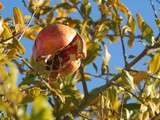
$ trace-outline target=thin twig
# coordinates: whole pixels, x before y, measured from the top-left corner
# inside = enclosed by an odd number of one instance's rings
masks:
[[[35,15],[37,10],[35,10],[30,19],[27,25],[18,39],[19,42],[22,38],[26,31],[29,27],[32,22],[33,19]]]
[[[121,28],[120,24],[118,24],[118,28],[120,36],[121,43],[122,49],[122,53],[125,65],[125,69],[126,68],[128,63],[127,64],[127,59],[126,54],[125,45],[123,39]],[[117,9],[114,7],[113,7],[115,12],[118,17],[119,15]]]
[[[150,0],[150,3],[154,13],[155,18],[158,19],[157,11],[156,11],[153,1],[154,0]]]
[[[89,96],[88,95],[88,89],[86,81],[84,77],[84,73],[82,65],[80,68],[81,77],[83,77],[81,79],[84,93],[85,97]]]
[[[121,43],[123,56],[124,61],[125,65],[125,67],[127,67],[127,63],[128,65],[127,60],[126,54],[125,45],[123,40],[123,36],[121,34],[120,39],[121,37]],[[121,33],[121,29],[119,25],[120,35]]]
[[[20,33],[18,33],[14,35],[3,40],[3,39],[0,40],[0,44],[8,41],[9,40],[21,35],[21,31]]]
[[[20,55],[18,53],[17,55],[21,60],[29,69],[33,70],[33,68],[27,60]]]

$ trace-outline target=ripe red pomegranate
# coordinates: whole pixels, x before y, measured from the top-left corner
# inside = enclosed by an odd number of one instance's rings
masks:
[[[45,69],[49,71],[50,71],[50,79],[54,79],[59,75],[65,76],[65,75],[74,73],[79,67],[80,65],[80,60],[86,57],[86,47],[85,42],[75,30],[65,25],[59,24],[53,24],[55,25],[50,25],[43,29],[38,35],[33,48],[33,52],[32,56],[33,60],[37,62],[43,60],[44,60],[45,64],[46,64]]]

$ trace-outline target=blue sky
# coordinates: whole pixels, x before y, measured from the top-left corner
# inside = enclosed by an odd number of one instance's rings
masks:
[[[121,0],[132,12],[135,17],[136,15],[136,13],[140,13],[143,17],[146,22],[156,31],[157,31],[157,29],[154,20],[154,15],[152,10],[150,4],[149,0]],[[109,64],[111,71],[115,71],[117,67],[123,67],[123,62],[121,46],[120,46],[119,42],[117,43],[112,44],[110,43],[108,44],[109,50],[112,56],[110,61]],[[12,16],[12,11],[13,7],[18,7],[22,10],[25,15],[29,14],[27,10],[24,7],[21,1],[22,0],[0,0],[4,5],[4,8],[1,12],[0,10],[0,15],[4,17],[5,18],[8,16]],[[31,54],[33,43],[33,41],[28,40],[24,38],[21,41],[27,49],[25,50],[27,51],[25,55],[23,55],[27,58],[29,58]],[[143,45],[138,43],[137,43],[135,47],[131,49],[128,49],[127,47],[127,53],[131,53],[135,55],[139,53],[143,48]],[[101,85],[104,84],[104,81],[99,79],[95,79],[94,81],[90,82],[88,82],[89,89],[91,89]],[[93,7],[93,12],[92,10],[91,16],[94,17],[95,20],[99,18],[99,13],[97,12],[98,10],[95,6],[94,0],[90,0],[91,3]],[[135,66],[141,69],[144,69],[145,67],[141,65],[142,61]],[[90,66],[86,71],[93,72],[93,70]],[[54,2],[52,3],[60,1],[58,0],[51,0]],[[99,64],[100,64],[99,60],[97,58],[96,62]],[[75,15],[74,17],[79,17],[79,15]],[[81,86],[79,83],[78,87],[81,88]],[[145,59],[147,59],[146,57]],[[106,40],[107,42],[107,39]]]

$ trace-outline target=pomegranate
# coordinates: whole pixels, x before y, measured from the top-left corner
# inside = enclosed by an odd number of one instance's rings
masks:
[[[59,24],[53,24],[55,25],[50,25],[45,28],[38,34],[37,38],[33,47],[33,50],[32,57],[34,61],[38,62],[43,60],[45,63],[45,69],[49,71],[50,75],[50,79],[54,79],[59,75],[64,76],[70,74],[72,74],[79,68],[81,60],[82,59],[86,57],[86,47],[85,42],[77,32],[73,29],[65,25]]]

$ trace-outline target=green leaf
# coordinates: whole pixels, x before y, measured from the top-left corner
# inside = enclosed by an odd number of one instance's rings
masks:
[[[102,20],[104,21],[100,21],[96,24],[95,29],[95,39],[96,37],[99,41],[103,40],[104,37],[106,37],[106,34],[109,29],[108,24],[109,26],[109,21],[105,20],[106,21]]]
[[[88,17],[90,13],[92,8],[90,2],[87,0],[83,0],[83,3],[82,3],[80,8],[81,12],[84,16],[84,17]]]
[[[43,97],[37,97],[33,103],[32,106],[31,120],[52,120],[55,118],[53,118],[51,106],[49,105],[47,100]]]
[[[84,64],[88,64],[92,62],[93,62],[93,61],[98,55],[98,51],[99,53],[100,48],[99,44],[96,42],[88,42],[87,45],[87,56],[85,60],[84,61],[83,60]]]

